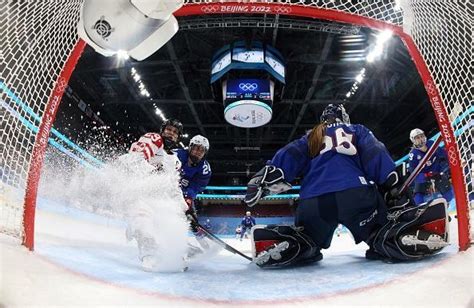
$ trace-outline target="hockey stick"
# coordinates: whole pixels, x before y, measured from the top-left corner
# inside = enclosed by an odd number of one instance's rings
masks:
[[[215,235],[213,234],[201,225],[193,217],[189,218],[189,216],[188,214],[188,218],[191,222],[193,224],[202,232],[203,232],[205,236],[228,251],[241,256],[250,261],[254,260],[250,257],[246,255],[229,245]]]
[[[403,195],[406,191],[415,178],[421,171],[425,166],[427,162],[431,157],[439,146],[442,140],[441,134],[429,149],[413,171],[405,181],[401,187],[399,193],[399,195]]]

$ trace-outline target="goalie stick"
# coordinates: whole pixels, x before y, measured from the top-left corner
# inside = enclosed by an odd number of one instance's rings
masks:
[[[188,214],[188,218],[191,222],[193,224],[198,228],[198,230],[202,232],[205,236],[228,251],[241,256],[250,261],[252,261],[252,258],[244,254],[226,243],[215,235],[213,234],[201,225],[200,225],[198,221],[191,216],[190,218]]]
[[[400,195],[404,194],[417,175],[418,175],[425,166],[427,162],[431,157],[439,146],[442,140],[441,134],[433,144],[428,150],[424,156],[420,161],[416,167],[403,184],[400,189],[399,194]]]

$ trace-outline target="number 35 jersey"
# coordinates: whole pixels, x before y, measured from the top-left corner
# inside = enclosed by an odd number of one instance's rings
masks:
[[[327,193],[339,191],[357,187],[384,183],[387,177],[395,168],[395,164],[383,143],[378,140],[369,129],[359,124],[351,124],[335,123],[327,126],[322,149],[318,155],[313,158],[309,157],[308,138],[309,133],[301,138],[290,143],[278,151],[268,164],[281,168],[284,172],[286,181],[291,181],[298,176],[302,176],[300,199],[307,199]]]

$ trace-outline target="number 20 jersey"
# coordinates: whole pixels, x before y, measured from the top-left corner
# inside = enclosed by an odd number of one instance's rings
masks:
[[[364,186],[384,183],[389,173],[395,170],[395,164],[383,143],[378,140],[369,129],[359,124],[349,124],[338,123],[329,125],[326,129],[322,151],[312,159],[309,155],[308,140],[308,134],[290,143],[278,151],[269,163],[284,170],[285,180],[291,181],[298,176],[302,176],[300,199],[306,199],[333,192]]]

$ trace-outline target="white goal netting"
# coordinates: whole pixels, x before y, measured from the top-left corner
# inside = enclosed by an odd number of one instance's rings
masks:
[[[32,166],[33,148],[45,139],[37,134],[41,123],[51,119],[45,116],[45,111],[68,59],[79,40],[76,27],[79,17],[81,0],[55,1],[48,0],[26,1],[9,0],[3,1],[0,7],[0,33],[1,37],[0,62],[1,79],[0,120],[0,232],[20,238],[25,237],[25,229],[30,222],[24,220],[25,192],[35,189],[35,181],[27,180],[35,170]],[[473,45],[472,33],[474,16],[473,5],[466,1],[407,1],[377,1],[373,0],[359,1],[336,0],[290,1],[238,1],[243,5],[252,5],[246,9],[223,11],[222,4],[232,3],[227,1],[207,1],[188,0],[180,11],[190,11],[181,15],[197,15],[226,13],[283,14],[290,16],[299,9],[315,10],[313,17],[326,18],[329,12],[337,22],[339,14],[352,22],[367,26],[372,20],[402,27],[409,33],[432,77],[434,84],[423,78],[428,92],[434,89],[432,101],[436,100],[437,89],[441,95],[442,109],[437,115],[444,136],[454,135],[455,139],[448,149],[452,165],[457,164],[455,174],[459,175],[452,179],[459,197],[461,193],[466,211],[469,194],[473,193],[474,164],[473,155],[474,145],[472,125],[474,121],[473,92]],[[468,216],[466,212],[466,220],[459,227],[469,234]],[[442,122],[444,114],[450,119],[446,128]],[[267,11],[262,9],[264,5],[274,5]],[[190,8],[196,9],[191,13]]]

